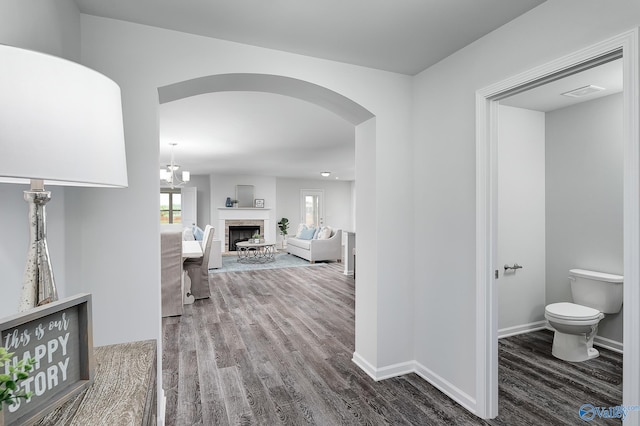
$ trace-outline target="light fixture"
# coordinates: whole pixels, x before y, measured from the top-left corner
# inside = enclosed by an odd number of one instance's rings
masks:
[[[322,177],[329,177],[331,174],[331,172],[325,171],[320,173]]]
[[[178,143],[170,143],[171,148],[171,152],[170,163],[164,169],[160,169],[160,179],[166,182],[173,189],[182,186],[190,180],[190,171],[182,171],[181,175],[181,179],[178,179],[177,172],[180,166],[175,163],[174,154],[174,148]]]
[[[583,87],[582,87],[566,92],[562,93],[561,95],[569,97],[578,98],[597,92],[605,90],[605,88],[593,85],[588,85]]]
[[[24,198],[29,204],[30,239],[19,310],[23,311],[57,300],[58,296],[48,252],[46,237],[45,206],[52,194],[44,189],[44,185],[107,187],[127,187],[127,177],[120,88],[114,82],[103,75],[79,64],[49,55],[0,44],[0,145],[2,152],[2,163],[0,167],[0,182],[31,184],[31,189],[24,192]]]

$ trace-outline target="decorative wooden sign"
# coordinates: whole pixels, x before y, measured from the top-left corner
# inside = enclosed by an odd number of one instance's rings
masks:
[[[94,377],[93,347],[90,294],[82,294],[61,300],[9,317],[0,319],[0,344],[13,354],[13,364],[23,359],[35,358],[35,364],[27,379],[17,382],[20,389],[34,394],[28,399],[20,399],[11,405],[4,405],[0,413],[0,426],[15,424],[32,424],[92,384]],[[8,375],[8,365],[3,368]]]

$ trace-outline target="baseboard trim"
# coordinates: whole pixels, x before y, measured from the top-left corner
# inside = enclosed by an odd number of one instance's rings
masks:
[[[472,413],[476,415],[477,409],[476,399],[472,397],[432,371],[417,362],[414,362],[415,366],[415,373],[417,374],[429,383],[445,394]]]
[[[509,337],[517,335],[545,329],[548,328],[546,320],[542,320],[531,323],[505,328],[498,330],[498,339]]]
[[[474,414],[476,413],[476,400],[441,377],[419,363],[415,361],[400,363],[380,368],[376,368],[368,362],[356,352],[354,352],[352,361],[375,381],[379,381],[412,373],[415,373],[459,404]]]
[[[355,364],[375,381],[380,380],[376,376],[376,368],[356,352],[354,352],[352,360]]]
[[[415,364],[414,360],[409,362],[399,363],[384,367],[377,370],[377,374],[378,380],[382,380],[386,379],[400,376],[408,374],[415,372]]]
[[[375,381],[379,381],[412,373],[415,373],[473,414],[477,414],[477,400],[415,360],[407,362],[395,364],[380,368],[376,368],[356,352],[354,352],[352,360],[356,365]],[[545,320],[502,329],[498,331],[499,338],[503,338],[507,337],[545,329],[553,331]],[[623,353],[623,344],[613,340],[598,336],[594,337],[594,345],[596,345],[619,353]]]
[[[402,363],[392,365],[380,368],[377,368],[372,365],[356,352],[354,352],[352,360],[355,364],[368,374],[374,381],[378,381],[411,373],[415,371],[413,361]]]
[[[619,342],[609,339],[596,335],[594,338],[594,345],[605,348],[618,353],[623,354],[623,343]]]

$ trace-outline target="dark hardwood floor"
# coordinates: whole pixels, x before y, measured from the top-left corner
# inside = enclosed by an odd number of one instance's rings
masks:
[[[500,391],[499,416],[487,422],[477,418],[414,373],[375,383],[351,361],[354,350],[354,280],[342,274],[342,264],[319,264],[315,266],[210,275],[211,297],[186,306],[184,316],[163,318],[163,386],[167,400],[165,425],[300,425],[305,424],[328,425],[540,425],[585,424],[578,416],[579,407],[587,402],[598,407],[621,405],[622,360],[620,355],[602,349],[600,358],[582,363],[564,363],[551,356],[551,332],[542,331],[500,340]],[[621,424],[617,421],[596,419],[595,424]]]

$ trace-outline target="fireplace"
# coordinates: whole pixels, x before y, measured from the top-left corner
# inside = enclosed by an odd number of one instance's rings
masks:
[[[225,252],[233,251],[229,244],[233,245],[230,236],[230,227],[249,227],[258,228],[253,232],[259,232],[268,241],[276,241],[275,226],[271,218],[272,211],[267,208],[219,208],[218,227],[215,232],[220,231],[219,235],[223,243],[222,251]],[[254,234],[250,233],[246,238],[249,238]]]
[[[236,251],[236,243],[240,242],[247,241],[255,234],[260,232],[260,226],[254,225],[249,225],[247,226],[229,226],[229,236],[228,243],[229,251]]]
[[[264,221],[260,220],[227,220],[225,226],[225,251],[236,251],[235,243],[248,240],[254,233],[258,233],[264,235]],[[232,230],[234,230],[233,235],[232,234]]]

